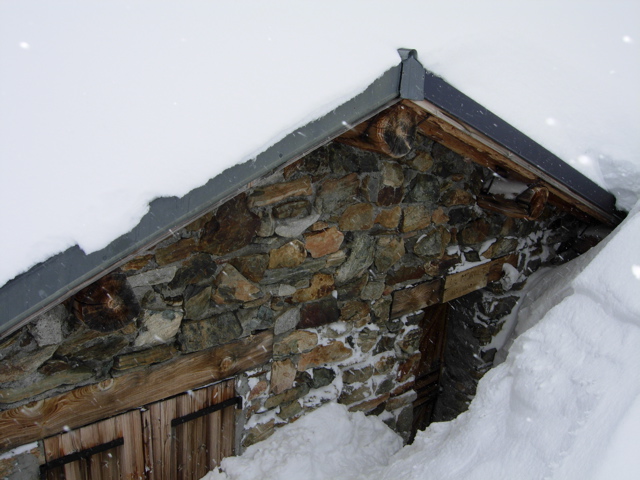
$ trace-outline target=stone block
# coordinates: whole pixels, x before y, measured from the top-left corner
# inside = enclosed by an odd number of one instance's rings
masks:
[[[232,265],[247,279],[252,282],[257,283],[261,281],[268,266],[269,258],[267,254],[253,254],[234,258],[228,262]]]
[[[197,250],[197,239],[192,237],[183,239],[166,247],[157,249],[155,253],[155,258],[158,265],[163,266],[186,259],[186,258]]]
[[[325,297],[331,294],[334,289],[334,283],[333,276],[329,274],[317,273],[312,278],[309,287],[296,291],[292,298],[293,301],[299,303],[314,301]]]
[[[475,203],[475,199],[472,193],[459,189],[454,189],[446,192],[442,197],[441,202],[443,205],[448,207],[460,205],[470,205]]]
[[[165,343],[172,341],[175,336],[178,332],[183,318],[183,312],[171,310],[155,311],[144,310],[140,330],[134,344],[137,347],[150,346]]]
[[[305,176],[293,181],[279,183],[262,187],[257,187],[250,196],[248,202],[250,208],[262,207],[277,203],[289,198],[312,195],[313,191],[310,177]]]
[[[308,199],[301,199],[299,200],[293,200],[279,205],[273,208],[273,216],[277,219],[281,219],[296,218],[304,216],[308,216],[311,210],[311,205]]]
[[[378,272],[385,273],[401,259],[406,252],[404,242],[404,240],[395,236],[382,236],[378,238],[375,253],[375,265]]]
[[[313,258],[318,258],[338,251],[344,239],[344,234],[335,227],[331,227],[310,235],[305,238],[305,245],[306,249]]]
[[[424,229],[431,224],[431,212],[425,205],[410,205],[404,208],[404,214],[401,229],[403,233]]]
[[[298,240],[292,240],[281,247],[270,251],[268,269],[283,268],[293,268],[298,266],[303,263],[306,257],[307,253],[303,243]]]
[[[358,368],[352,368],[348,369],[343,372],[343,382],[346,384],[362,383],[366,381],[373,376],[373,367],[370,365],[364,367]]]
[[[63,305],[59,305],[36,317],[29,326],[29,331],[36,341],[39,346],[55,345],[61,343],[63,338],[63,333],[62,328],[63,322],[68,316],[67,310]]]
[[[274,334],[279,335],[294,329],[300,320],[300,308],[290,308],[281,314],[275,321]]]
[[[302,330],[298,330],[291,333],[274,343],[273,350],[274,355],[293,355],[310,351],[317,345],[318,339],[318,334],[311,332]]]
[[[353,352],[340,341],[333,341],[327,345],[319,345],[309,352],[302,355],[301,356],[297,367],[298,371],[304,371],[310,368],[315,368],[332,363],[336,363],[345,360],[351,356]]]
[[[320,218],[320,213],[313,213],[308,216],[302,218],[282,220],[278,224],[275,229],[275,233],[281,237],[288,238],[294,238],[300,236]]]
[[[389,399],[390,395],[389,393],[385,393],[385,394],[373,399],[351,406],[349,409],[350,412],[369,412],[373,410],[377,407],[381,405]]]
[[[264,295],[259,287],[247,279],[234,267],[230,264],[226,264],[216,277],[215,282],[217,289],[217,296],[221,297],[227,302],[250,302],[262,297]]]
[[[369,267],[373,263],[374,257],[375,239],[369,235],[365,234],[358,234],[351,243],[350,248],[350,253],[347,260],[338,268],[335,278],[336,284],[340,285],[346,283],[351,280],[362,275]]]
[[[194,321],[183,323],[178,338],[182,351],[189,353],[206,349],[218,345],[230,342],[242,336],[243,330],[235,315],[231,311],[218,316],[198,321]]]
[[[297,371],[295,366],[289,358],[284,360],[276,361],[272,362],[270,385],[270,389],[271,393],[277,395],[293,387],[295,380]]]
[[[217,255],[224,255],[238,250],[248,245],[254,238],[261,224],[261,219],[247,208],[245,193],[238,195],[221,206],[211,220],[205,226],[200,241],[200,250]]]
[[[367,230],[371,229],[374,223],[374,216],[373,205],[366,203],[358,203],[360,204],[349,205],[344,211],[339,220],[339,228],[344,231],[352,231]]]
[[[409,192],[406,199],[410,202],[424,204],[429,206],[437,204],[440,195],[440,181],[436,176],[429,174],[418,174],[411,183],[409,188]]]
[[[128,277],[127,280],[131,287],[134,288],[144,286],[162,284],[171,282],[174,278],[178,268],[177,266],[168,266],[170,267],[165,267],[148,271]]]
[[[336,298],[330,297],[319,301],[303,305],[301,309],[300,320],[297,326],[298,329],[314,328],[338,321],[340,316],[340,312],[338,308]]]
[[[404,173],[401,165],[397,162],[383,161],[381,167],[382,181],[383,185],[395,188],[401,187],[404,182]]]
[[[353,199],[358,193],[360,186],[360,181],[356,173],[352,173],[338,179],[330,178],[324,181],[319,187],[317,199],[318,210],[328,214],[338,214],[348,205],[353,204]]]
[[[400,221],[402,214],[402,208],[398,205],[391,208],[386,209],[382,209],[378,214],[375,219],[375,223],[380,225],[385,228],[390,229],[396,229]]]

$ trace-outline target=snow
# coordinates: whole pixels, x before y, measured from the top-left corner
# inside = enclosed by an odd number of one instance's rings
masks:
[[[315,3],[286,1],[276,4],[193,1],[186,7],[178,1],[44,2],[0,2],[0,71],[10,73],[0,76],[0,204],[0,224],[21,235],[0,235],[0,250],[11,253],[0,262],[0,285],[40,261],[77,243],[87,253],[97,251],[135,226],[155,196],[181,196],[232,165],[250,159],[288,133],[353,97],[399,61],[397,47],[416,48],[423,64],[619,196],[620,206],[630,209],[635,202],[640,175],[636,162],[640,144],[640,104],[638,50],[640,6],[637,2],[426,2],[404,1],[370,4],[364,1]]]
[[[242,457],[231,457],[223,460],[225,472],[210,472],[202,480],[228,480],[236,478],[263,480],[271,480],[287,478],[294,479],[318,480],[341,477],[345,471],[369,470],[372,465],[383,466],[385,461],[402,447],[402,439],[376,418],[367,417],[362,413],[350,414],[344,406],[333,403],[329,403],[321,408],[305,416],[285,429],[281,429],[266,441],[249,447]]]
[[[1,251],[8,252],[0,263],[0,285],[52,255],[76,243],[87,253],[99,250],[137,224],[153,197],[183,195],[230,166],[249,159],[301,125],[328,112],[367,87],[376,77],[399,62],[397,47],[417,48],[422,64],[617,195],[619,207],[631,210],[640,198],[640,54],[640,2],[570,1],[506,2],[424,1],[368,2],[227,2],[127,1],[0,2],[0,197]],[[639,478],[640,433],[640,248],[640,207],[636,207],[621,227],[595,252],[556,270],[531,287],[521,307],[513,341],[504,362],[484,376],[470,410],[452,422],[432,425],[411,446],[399,449],[398,439],[376,418],[348,414],[331,403],[251,448],[242,458],[224,460],[227,478],[463,479],[506,478]]]

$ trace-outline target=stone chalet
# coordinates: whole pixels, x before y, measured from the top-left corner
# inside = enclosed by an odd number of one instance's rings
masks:
[[[415,432],[432,422],[451,419],[466,409],[480,377],[491,367],[496,350],[488,347],[517,303],[527,277],[540,268],[566,261],[589,249],[622,219],[610,195],[531,140],[421,66],[413,51],[401,50],[402,62],[353,100],[295,132],[247,164],[238,165],[181,199],[157,199],[138,227],[100,252],[86,256],[74,248],[37,266],[0,289],[0,453],[0,478],[197,479],[221,461],[328,401],[337,401],[352,410],[379,416],[410,443]]]

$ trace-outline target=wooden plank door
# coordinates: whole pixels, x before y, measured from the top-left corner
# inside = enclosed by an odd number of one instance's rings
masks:
[[[425,315],[422,322],[423,334],[420,345],[421,358],[416,373],[415,389],[418,397],[413,404],[413,422],[410,442],[412,442],[417,431],[425,428],[430,424],[436,401],[438,396],[441,372],[444,365],[444,354],[446,339],[446,332],[449,307],[448,303],[434,305],[425,309]]]
[[[142,425],[139,411],[136,410],[65,433],[44,439],[45,457],[46,463],[41,466],[41,478],[53,480],[136,480],[144,478],[144,461],[142,443]]]
[[[233,455],[235,438],[235,410],[239,399],[234,396],[235,386],[233,379],[228,381],[186,393],[182,395],[149,405],[143,415],[143,422],[148,480],[188,480],[202,477],[209,471],[219,465],[222,458]]]

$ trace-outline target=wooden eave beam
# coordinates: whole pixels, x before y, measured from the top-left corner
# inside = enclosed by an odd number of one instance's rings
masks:
[[[578,194],[539,168],[515,154],[465,123],[453,117],[432,103],[425,100],[413,101],[404,100],[402,104],[414,108],[417,112],[421,112],[421,120],[418,126],[419,131],[454,151],[510,179],[529,184],[535,184],[546,187],[549,191],[549,202],[583,219],[590,218],[614,227],[619,223],[619,219]]]
[[[85,386],[60,395],[33,402],[10,410],[0,412],[0,451],[45,438],[63,431],[76,428],[197,388],[231,377],[239,373],[264,364],[270,360],[272,355],[273,333],[266,331],[237,341],[201,352],[181,356],[167,363],[105,380],[96,384]]]

